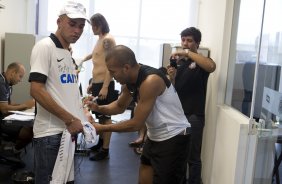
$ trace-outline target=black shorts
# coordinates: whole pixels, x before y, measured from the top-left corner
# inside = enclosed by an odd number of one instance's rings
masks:
[[[142,164],[152,166],[154,173],[153,179],[153,183],[168,184],[178,184],[183,183],[186,179],[186,173],[187,161],[189,150],[190,138],[190,134],[185,135],[178,135],[171,138],[167,140],[159,142],[152,141],[148,138],[143,148],[143,151],[140,159]]]
[[[115,85],[114,81],[111,81],[108,87],[108,94],[106,98],[107,99],[101,100],[99,99],[97,100],[97,104],[101,105],[105,105],[109,104],[114,101],[118,98],[118,91],[115,90]],[[93,97],[94,96],[98,96],[101,89],[102,89],[103,83],[93,83],[92,85],[92,89],[91,89]],[[93,115],[94,113],[97,119],[111,119],[111,116],[109,115],[104,115],[94,111],[92,111]]]
[[[0,132],[5,134],[10,137],[12,142],[13,141],[17,140],[19,134],[21,129],[23,128],[23,126],[12,124],[14,123],[7,123],[3,121],[4,122],[0,122]]]

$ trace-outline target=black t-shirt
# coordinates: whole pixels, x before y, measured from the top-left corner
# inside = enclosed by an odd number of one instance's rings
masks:
[[[179,65],[177,71],[175,81],[175,88],[179,96],[184,112],[186,115],[190,115],[195,114],[195,115],[204,116],[205,114],[205,105],[206,97],[207,83],[209,75],[210,74],[201,68],[194,62],[190,59],[182,59],[178,61]]]

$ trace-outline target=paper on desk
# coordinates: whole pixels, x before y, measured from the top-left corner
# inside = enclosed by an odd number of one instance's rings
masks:
[[[33,116],[36,114],[34,112],[20,111],[9,111],[9,112],[20,115]]]
[[[13,114],[11,115],[10,115],[4,118],[3,120],[10,120],[25,121],[30,121],[34,119],[34,116],[28,115],[17,114]]]

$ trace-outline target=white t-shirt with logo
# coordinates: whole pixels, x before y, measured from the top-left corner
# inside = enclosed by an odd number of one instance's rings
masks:
[[[78,80],[71,54],[68,50],[62,48],[55,35],[51,35],[51,37],[48,37],[41,40],[35,45],[32,51],[30,63],[31,64],[30,77],[29,81],[37,81],[36,77],[40,78],[40,76],[48,76],[45,85],[46,89],[51,96],[56,102],[56,103],[69,112],[75,117],[79,118],[83,123],[87,120],[83,112],[83,108],[80,96],[78,84],[77,85]],[[58,134],[63,132],[66,127],[64,122],[37,103],[37,113],[34,124],[34,136],[35,138],[53,135]]]

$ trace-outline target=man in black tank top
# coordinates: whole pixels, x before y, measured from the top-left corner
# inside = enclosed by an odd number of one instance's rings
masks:
[[[177,62],[178,65],[177,70],[173,67],[168,67],[168,72],[170,76],[170,80],[175,84],[175,87],[180,99],[185,114],[188,120],[191,124],[191,139],[190,152],[188,160],[189,168],[189,184],[201,184],[201,150],[203,131],[204,126],[205,122],[205,111],[206,91],[209,74],[215,70],[216,66],[215,62],[211,59],[203,56],[197,53],[198,48],[201,40],[201,33],[197,28],[191,27],[186,29],[181,32],[181,44],[183,50],[171,54],[173,58],[178,59]]]
[[[132,119],[109,125],[103,125],[94,123],[97,132],[123,132],[136,131],[143,127],[146,121],[148,139],[147,137],[141,157],[141,161],[139,175],[139,183],[176,184],[181,184],[185,182],[185,175],[188,151],[189,151],[190,125],[185,116],[178,96],[173,86],[166,76],[159,70],[145,65],[141,65],[137,63],[134,52],[126,46],[118,45],[108,52],[106,56],[106,64],[109,71],[116,81],[123,85],[121,93],[118,99],[110,104],[106,105],[99,105],[92,101],[93,97],[89,97],[85,102],[91,110],[94,110],[102,114],[110,115],[123,113],[126,109],[133,99],[137,102],[134,115]]]

